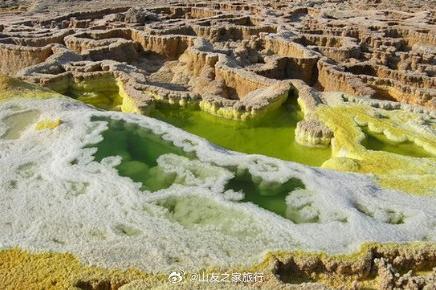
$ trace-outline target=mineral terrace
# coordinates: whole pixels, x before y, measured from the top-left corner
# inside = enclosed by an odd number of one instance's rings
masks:
[[[332,289],[436,289],[436,3],[432,1],[344,0],[332,1],[102,1],[7,0],[0,3],[0,289]],[[181,273],[181,282],[167,279],[170,272]],[[228,281],[210,281],[213,275],[233,277]],[[205,274],[209,281],[197,279]],[[248,275],[262,275],[257,280]]]

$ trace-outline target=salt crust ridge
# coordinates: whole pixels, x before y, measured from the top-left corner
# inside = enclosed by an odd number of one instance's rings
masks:
[[[32,110],[40,111],[39,120],[62,120],[58,128],[36,131],[31,123],[21,133],[18,139],[5,140],[0,138],[0,168],[8,168],[0,176],[0,246],[6,248],[18,246],[26,250],[71,252],[87,263],[107,267],[136,267],[148,272],[160,272],[178,268],[193,270],[209,266],[231,266],[248,265],[259,261],[268,250],[289,250],[298,249],[334,253],[355,251],[364,241],[395,242],[422,240],[436,241],[436,203],[435,198],[412,196],[391,190],[379,188],[370,176],[332,171],[279,160],[259,155],[246,155],[218,148],[204,140],[158,120],[139,115],[98,111],[72,100],[62,99],[43,100],[11,100],[0,104],[0,120],[11,114]],[[114,166],[121,162],[119,157],[106,158],[101,162],[92,161],[96,148],[83,148],[87,145],[101,141],[101,134],[107,127],[107,121],[90,121],[93,116],[109,117],[138,124],[187,151],[194,152],[200,162],[173,155],[163,155],[157,160],[162,167],[188,177],[186,184],[175,184],[167,189],[154,192],[140,192],[140,185],[125,177],[119,176]],[[305,185],[305,190],[296,190],[297,196],[287,198],[287,203],[310,203],[310,214],[319,213],[319,222],[296,224],[250,203],[242,203],[225,199],[236,193],[223,194],[225,184],[234,174],[229,168],[236,170],[248,169],[258,186],[273,186],[293,178],[300,179]],[[178,203],[181,212],[172,215],[159,204],[170,199]],[[198,176],[189,172],[197,166],[207,167],[208,176]],[[197,213],[207,215],[203,222],[196,223],[191,221]],[[0,133],[7,130],[1,122]],[[397,224],[397,216],[402,216],[402,222]]]

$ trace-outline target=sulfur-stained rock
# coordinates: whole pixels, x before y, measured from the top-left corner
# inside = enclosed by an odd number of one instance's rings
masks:
[[[333,136],[333,132],[318,120],[312,119],[307,119],[309,120],[304,120],[297,123],[297,127],[295,132],[296,136],[296,141],[302,145],[311,146],[329,146],[331,139]]]

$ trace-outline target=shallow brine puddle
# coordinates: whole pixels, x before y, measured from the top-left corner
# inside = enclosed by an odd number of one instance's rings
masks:
[[[286,203],[286,198],[289,194],[291,192],[297,189],[304,189],[305,187],[301,180],[293,178],[276,188],[261,189],[253,182],[252,177],[247,171],[233,178],[226,186],[226,189],[231,189],[235,191],[242,191],[244,194],[243,202],[251,202],[286,218],[290,218],[290,215],[288,207]]]
[[[278,109],[256,120],[239,121],[224,119],[196,109],[174,107],[167,105],[159,104],[151,113],[151,117],[164,121],[191,133],[205,138],[209,141],[228,149],[240,152],[252,154],[260,154],[285,160],[293,161],[313,166],[320,166],[325,161],[330,158],[331,153],[330,148],[309,148],[298,144],[295,140],[295,130],[297,122],[302,119],[302,113],[298,108],[297,102],[289,102]]]
[[[111,156],[120,156],[123,160],[116,168],[121,176],[130,177],[133,181],[142,183],[142,190],[149,190],[154,191],[168,187],[174,182],[174,176],[166,174],[158,167],[156,161],[160,155],[171,153],[186,156],[187,154],[182,150],[169,143],[164,141],[160,137],[133,123],[128,123],[123,121],[106,118],[95,118],[102,120],[107,121],[109,128],[102,133],[103,140],[100,142],[89,147],[96,147],[97,151],[94,156],[97,161],[101,161],[103,158]]]
[[[90,90],[72,89],[70,88],[65,94],[73,98],[90,105],[106,110],[119,111],[122,103],[122,99],[119,95],[117,89],[114,89],[109,86],[106,90]]]
[[[383,151],[402,155],[414,157],[420,157],[424,158],[433,157],[432,155],[421,147],[417,145],[413,142],[408,141],[399,143],[389,140],[384,134],[380,133],[376,133],[371,131],[366,127],[362,128],[362,130],[365,135],[365,139],[361,143],[364,147],[370,150],[379,151]]]

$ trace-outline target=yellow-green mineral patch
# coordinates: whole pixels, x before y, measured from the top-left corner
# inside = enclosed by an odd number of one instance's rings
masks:
[[[41,253],[31,253],[16,248],[0,251],[0,287],[3,289],[68,289],[72,287],[99,289],[98,286],[106,285],[110,289],[116,289],[134,280],[141,279],[147,280],[151,279],[158,280],[158,276],[153,277],[138,270],[131,269],[127,270],[106,269],[93,266],[87,266],[83,264],[71,254],[65,253],[53,253],[49,252]]]
[[[321,106],[317,111],[318,116],[335,133],[332,142],[332,157],[321,166],[342,171],[350,171],[363,173],[374,174],[381,186],[416,194],[435,194],[436,182],[434,175],[436,168],[436,139],[430,127],[429,120],[425,120],[420,114],[401,110],[385,110],[363,105],[342,105],[334,107]],[[383,146],[377,150],[370,150],[371,139],[375,133],[390,142],[388,150],[384,150]],[[408,150],[404,150],[406,142]],[[395,143],[400,144],[395,149]],[[370,134],[365,135],[365,131]]]
[[[85,103],[105,110],[118,111],[129,113],[141,113],[141,110],[137,106],[134,101],[125,90],[123,82],[115,79],[112,75],[106,75],[104,76],[100,76],[96,78],[79,81],[70,83],[66,89],[65,88],[59,91],[62,93]]]
[[[124,88],[124,84],[120,81],[116,81],[119,89],[119,96],[122,100],[121,105],[121,110],[122,112],[131,113],[141,113],[141,111],[135,103],[133,99],[127,93]]]
[[[13,78],[0,74],[0,101],[6,99],[18,97],[31,98],[36,98],[41,99],[55,97],[60,97],[61,95],[49,89],[41,87],[37,85],[32,84]]]
[[[53,129],[57,127],[62,123],[60,119],[58,118],[53,120],[49,119],[45,119],[40,121],[35,125],[35,129],[39,131],[41,130],[48,129]]]

